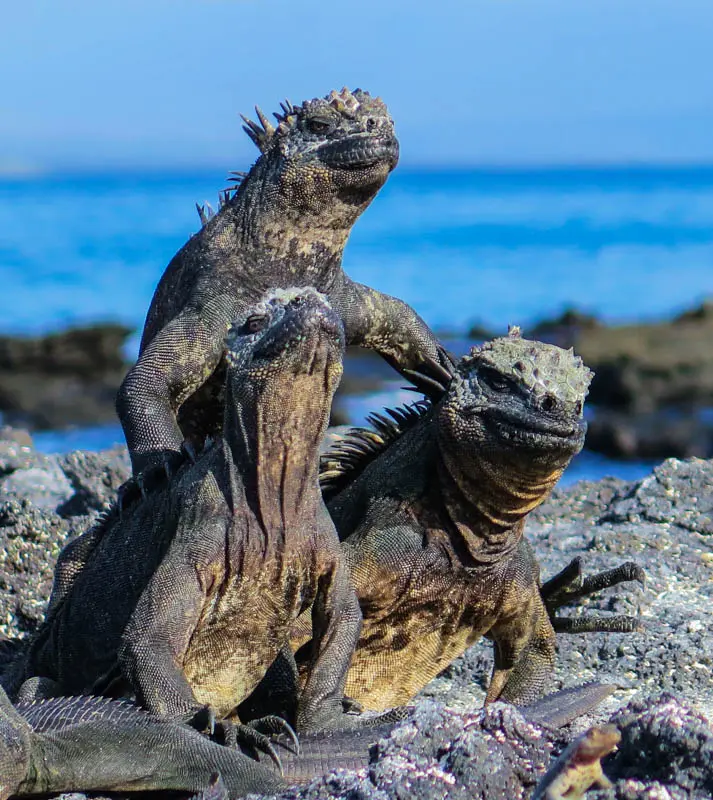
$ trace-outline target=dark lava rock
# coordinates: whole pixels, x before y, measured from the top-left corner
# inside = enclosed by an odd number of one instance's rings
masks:
[[[634,414],[597,408],[588,423],[586,442],[587,449],[614,459],[654,461],[665,457],[684,458],[713,458],[713,419],[709,420],[703,415],[663,410],[648,413]]]
[[[6,423],[37,429],[51,429],[75,425],[87,425],[104,423],[115,420],[114,402],[117,390],[128,368],[123,353],[123,346],[132,329],[116,324],[101,324],[87,327],[75,328],[41,337],[0,337],[0,411]]]
[[[641,633],[560,635],[552,690],[593,680],[615,683],[617,691],[595,711],[555,734],[528,723],[517,710],[498,704],[480,711],[492,663],[492,646],[478,642],[416,697],[416,716],[373,747],[371,765],[357,772],[338,771],[284,794],[284,798],[361,798],[368,800],[399,798],[526,798],[556,756],[576,734],[611,719],[622,731],[622,745],[604,764],[614,788],[586,795],[600,800],[618,798],[703,798],[712,796],[713,631],[710,621],[713,587],[713,462],[668,460],[641,481],[629,483],[614,479],[582,483],[555,492],[549,501],[531,515],[526,530],[541,563],[543,577],[548,578],[576,557],[582,557],[588,575],[632,559],[646,570],[646,586],[627,584],[609,589],[562,613],[628,614],[641,616],[643,627]],[[70,538],[86,529],[129,472],[123,448],[103,453],[75,453],[64,457],[36,455],[19,433],[6,440],[28,452],[0,448],[0,542],[0,630],[10,637],[30,632],[41,618],[51,588],[52,572],[60,547]],[[4,484],[17,473],[33,468],[45,458],[65,475],[73,494],[54,508],[40,508],[17,490],[3,491]],[[11,648],[0,647],[0,659],[7,655]]]

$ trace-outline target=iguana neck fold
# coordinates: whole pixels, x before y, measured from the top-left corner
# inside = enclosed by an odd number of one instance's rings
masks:
[[[473,453],[465,467],[461,457],[455,458],[449,453],[449,447],[438,447],[437,467],[445,512],[463,541],[470,555],[477,564],[487,564],[499,561],[515,550],[521,538],[524,526],[520,524],[529,512],[545,500],[561,475],[564,468],[548,468],[524,470],[521,464],[506,466],[502,460],[494,461],[479,453]]]

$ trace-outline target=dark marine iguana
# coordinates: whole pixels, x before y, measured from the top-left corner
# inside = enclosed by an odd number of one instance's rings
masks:
[[[47,619],[2,679],[13,694],[29,678],[41,679],[38,692],[117,694],[131,687],[142,707],[173,719],[192,719],[199,728],[213,716],[230,720],[239,702],[252,691],[281,648],[297,615],[314,602],[315,643],[308,676],[297,703],[296,725],[301,732],[342,724],[343,683],[360,627],[359,605],[341,558],[339,542],[320,495],[318,483],[318,448],[327,423],[332,396],[341,375],[344,340],[341,322],[322,295],[310,288],[275,291],[237,322],[228,337],[224,433],[193,463],[185,463],[166,487],[127,507],[122,518],[116,508],[97,527],[73,542],[60,559]],[[229,723],[223,726],[226,736],[266,744],[254,730]]]
[[[342,253],[353,224],[374,198],[398,160],[399,145],[385,103],[363,91],[342,90],[298,105],[284,104],[275,129],[258,109],[259,125],[246,119],[245,129],[262,154],[218,213],[174,256],[159,283],[147,315],[138,361],[125,378],[117,397],[117,410],[127,441],[135,477],[142,486],[146,473],[179,462],[182,442],[194,449],[221,424],[225,333],[234,319],[242,316],[268,289],[310,285],[326,295],[344,325],[347,343],[372,348],[407,377],[413,368],[442,374],[448,358],[422,319],[406,303],[352,281],[341,268]]]
[[[368,709],[381,709],[405,702],[483,634],[494,641],[495,661],[486,701],[501,699],[522,705],[541,695],[555,666],[555,631],[634,631],[639,626],[629,617],[557,619],[554,612],[560,605],[624,580],[643,580],[643,573],[632,562],[584,580],[578,560],[541,587],[538,564],[523,532],[527,514],[547,497],[573,456],[582,448],[586,427],[581,415],[591,373],[571,351],[523,339],[516,328],[510,335],[474,348],[458,365],[450,387],[408,409],[391,412],[392,419],[375,416],[376,431],[356,431],[323,458],[322,487],[356,585],[363,616],[362,632],[347,680],[347,694]],[[296,630],[293,647],[301,641]]]
[[[219,772],[231,798],[250,793],[278,791],[286,785],[276,771],[240,752],[212,742],[194,729],[146,713],[126,703],[91,697],[58,698],[40,703],[22,704],[15,708],[0,688],[0,800],[10,797],[73,791],[136,791],[159,790],[199,791],[208,787],[213,773]]]

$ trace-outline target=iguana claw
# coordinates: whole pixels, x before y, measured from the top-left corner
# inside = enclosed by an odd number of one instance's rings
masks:
[[[581,557],[577,557],[541,586],[540,592],[555,631],[562,633],[607,632],[634,632],[643,630],[641,622],[634,617],[623,615],[604,617],[589,615],[577,617],[558,617],[555,613],[560,607],[625,581],[638,581],[641,585],[645,585],[645,573],[635,562],[626,562],[614,568],[587,577],[583,576]]]

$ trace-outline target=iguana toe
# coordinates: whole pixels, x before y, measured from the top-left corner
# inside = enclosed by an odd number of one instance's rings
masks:
[[[278,753],[268,735],[257,730],[254,725],[261,720],[257,720],[248,724],[235,723],[227,721],[218,721],[217,726],[217,732],[221,734],[222,742],[226,747],[238,748],[258,758],[260,752],[265,753],[274,763],[280,775],[284,774],[283,765]],[[285,723],[289,729],[290,726]]]

